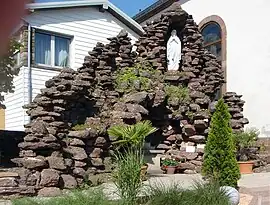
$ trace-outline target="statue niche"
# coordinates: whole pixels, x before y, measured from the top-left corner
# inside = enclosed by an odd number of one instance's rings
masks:
[[[181,56],[182,48],[180,39],[177,35],[177,31],[176,30],[172,30],[171,35],[167,43],[167,59],[168,65],[167,63],[168,71],[178,71],[179,69],[180,62],[181,60]]]

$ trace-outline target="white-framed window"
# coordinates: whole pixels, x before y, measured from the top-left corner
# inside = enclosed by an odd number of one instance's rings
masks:
[[[70,47],[71,39],[68,37],[63,36],[40,31],[36,31],[35,34],[35,63],[37,64],[49,66],[54,67],[69,67],[70,65]]]

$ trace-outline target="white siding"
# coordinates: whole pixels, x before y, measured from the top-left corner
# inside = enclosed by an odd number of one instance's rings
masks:
[[[115,36],[123,29],[127,30],[134,43],[137,39],[138,35],[117,19],[108,12],[106,10],[104,13],[100,12],[97,7],[89,7],[87,8],[80,8],[36,11],[30,15],[26,17],[31,26],[40,29],[67,35],[72,36],[71,49],[71,67],[75,69],[81,67],[84,59],[88,52],[92,50],[95,46],[97,42],[106,43],[110,42],[106,38]],[[6,130],[24,130],[23,124],[28,123],[29,118],[21,107],[25,104],[28,104],[28,69],[23,67],[19,75],[14,79],[15,93],[6,95],[5,104],[7,108],[6,111]],[[32,98],[34,99],[37,94],[40,93],[40,89],[45,88],[45,82],[60,72],[48,69],[32,68]]]
[[[22,107],[25,103],[26,105],[28,103],[24,101],[27,99],[28,94],[27,89],[28,85],[27,84],[27,69],[23,67],[20,70],[19,74],[14,79],[14,87],[15,85],[14,93],[10,93],[6,95],[5,94],[5,99],[4,103],[6,107],[5,114],[6,115],[5,122],[5,129],[8,130],[20,131],[24,129],[23,125],[27,122],[27,119],[24,111]]]
[[[29,118],[22,106],[29,103],[28,98],[29,100],[28,91],[29,84],[28,77],[28,67],[21,67],[19,75],[14,78],[14,87],[15,85],[14,93],[10,93],[5,95],[5,99],[4,103],[6,107],[5,114],[6,115],[5,122],[6,127],[4,128],[7,130],[20,131],[24,131],[24,124],[27,124],[29,122]],[[58,74],[60,72],[45,69],[37,68],[32,68],[32,99],[36,98],[36,95],[40,93],[40,89],[45,88],[45,82]]]
[[[27,17],[27,19],[31,25],[31,26],[49,31],[60,33],[68,35],[73,36],[73,40],[71,44],[71,67],[76,69],[82,65],[84,57],[87,55],[88,51],[93,49],[97,42],[108,43],[107,38],[116,36],[123,28],[128,31],[133,42],[138,38],[138,35],[117,19],[108,12],[106,10],[104,13],[100,12],[97,7],[88,7],[86,8],[81,8],[67,9],[55,10],[37,11]]]
[[[59,72],[57,71],[45,69],[37,68],[32,68],[32,97],[33,101],[36,96],[36,95],[40,93],[40,89],[46,88],[45,87],[45,82],[55,76],[59,74]]]

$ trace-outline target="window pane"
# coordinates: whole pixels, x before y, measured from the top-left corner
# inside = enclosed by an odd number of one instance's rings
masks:
[[[35,36],[35,62],[41,64],[51,65],[51,36],[46,34],[36,33]]]
[[[55,65],[58,66],[64,67],[68,67],[69,63],[69,39],[60,37],[55,37]]]
[[[205,27],[203,28],[202,33],[204,39],[204,43],[206,44],[217,41],[221,39],[221,29],[219,25],[215,23],[211,23],[209,24]]]
[[[205,48],[210,52],[217,57],[217,60],[221,61],[221,43],[219,42],[220,43],[216,43],[206,47]]]

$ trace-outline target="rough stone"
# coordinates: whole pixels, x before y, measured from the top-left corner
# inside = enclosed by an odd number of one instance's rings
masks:
[[[0,178],[0,187],[14,187],[18,186],[18,183],[16,179],[12,177],[8,177],[4,178]]]
[[[100,148],[94,148],[90,155],[88,155],[92,158],[100,158],[102,154],[103,150]]]
[[[196,134],[196,130],[194,126],[189,124],[185,125],[184,124],[183,132],[184,132],[186,136],[191,136],[195,134]]]
[[[63,188],[68,189],[73,189],[77,187],[77,183],[76,179],[72,176],[70,175],[65,174],[61,175],[61,180],[63,184],[63,186],[62,184]]]
[[[54,186],[58,186],[59,185],[59,181],[60,177],[58,172],[56,170],[50,169],[44,169],[41,173],[41,177],[40,186],[50,187]]]
[[[148,93],[143,91],[144,92],[140,92],[132,94],[125,96],[125,103],[132,103],[139,104],[141,104],[139,105],[144,104],[148,97]]]
[[[89,131],[87,130],[84,130],[80,131],[71,131],[68,133],[68,137],[76,138],[83,139],[87,139],[89,135]]]
[[[0,195],[9,195],[18,194],[30,196],[34,195],[36,193],[35,188],[36,187],[30,186],[20,186],[18,187],[0,187]]]
[[[85,177],[86,172],[83,168],[77,167],[73,170],[73,174],[77,176],[84,177]]]
[[[50,168],[60,170],[65,170],[67,168],[64,161],[63,157],[51,157],[53,156],[45,158],[48,160],[49,166]]]
[[[148,115],[149,112],[142,106],[137,104],[126,104],[127,110],[132,113],[140,113],[146,115]]]
[[[72,159],[79,160],[83,160],[87,159],[87,155],[84,149],[85,148],[70,146],[69,147],[64,149],[65,152],[72,154]]]
[[[38,191],[38,196],[41,197],[54,197],[61,196],[62,194],[61,190],[59,188],[55,187],[45,187],[43,188]]]
[[[22,166],[29,169],[42,168],[46,167],[48,166],[47,162],[45,158],[41,156],[37,156],[39,157],[32,157],[18,158],[12,159],[12,162],[16,163],[18,166]]]
[[[199,135],[195,135],[190,137],[189,136],[189,140],[194,141],[192,142],[200,143],[205,142],[205,136]]]

